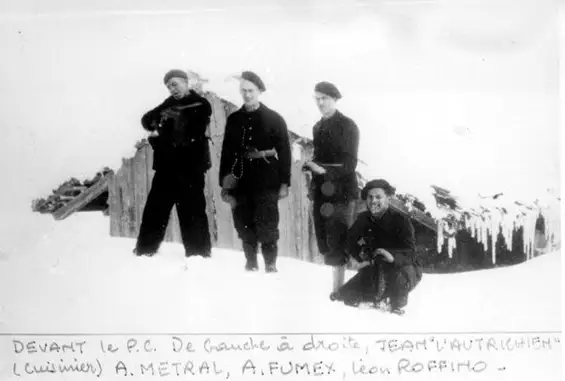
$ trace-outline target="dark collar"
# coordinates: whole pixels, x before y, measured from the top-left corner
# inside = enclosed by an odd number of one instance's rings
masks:
[[[252,113],[264,111],[264,110],[266,106],[261,102],[259,102],[259,107],[256,109],[252,111],[248,111],[245,107],[245,105],[242,105],[242,107],[240,109],[242,112],[251,114]]]
[[[334,121],[341,118],[343,116],[337,108],[335,112],[331,117],[327,118],[327,119],[322,117],[320,120],[320,123],[329,122]]]
[[[368,210],[369,219],[374,223],[376,223],[382,225],[388,225],[391,221],[393,216],[391,208],[390,204],[386,212],[379,218],[380,217],[373,217],[373,216]]]

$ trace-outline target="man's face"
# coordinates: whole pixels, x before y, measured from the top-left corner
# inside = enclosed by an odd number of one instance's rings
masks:
[[[165,84],[170,93],[174,98],[179,99],[185,96],[189,91],[188,80],[183,78],[173,77]]]
[[[245,105],[251,106],[255,105],[259,103],[259,99],[260,91],[256,85],[251,82],[246,80],[242,80],[240,86],[240,93],[243,99]]]
[[[336,106],[336,100],[333,98],[325,94],[317,92],[315,92],[315,100],[317,105],[319,109],[323,116],[324,115],[330,114],[335,110]]]
[[[367,208],[371,213],[373,215],[380,215],[385,212],[388,208],[390,203],[390,198],[385,192],[382,188],[373,188],[368,191],[367,195],[366,204]]]

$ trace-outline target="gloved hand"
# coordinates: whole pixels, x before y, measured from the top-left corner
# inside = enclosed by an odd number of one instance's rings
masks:
[[[282,184],[279,191],[279,199],[283,199],[287,197],[288,197],[289,193],[288,186],[287,184]]]
[[[237,203],[236,198],[229,193],[229,190],[224,188],[221,192],[221,196],[222,200],[230,205],[232,209],[236,207],[237,205]]]

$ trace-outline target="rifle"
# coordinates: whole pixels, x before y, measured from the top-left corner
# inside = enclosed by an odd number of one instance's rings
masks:
[[[197,102],[192,104],[186,105],[181,105],[169,107],[165,109],[160,112],[160,119],[158,123],[154,121],[152,124],[155,128],[155,130],[150,132],[149,137],[154,137],[158,136],[163,129],[165,123],[168,119],[173,118],[177,119],[180,115],[180,112],[188,109],[197,107],[202,106],[202,102]],[[169,113],[174,112],[174,114],[172,117]]]
[[[183,105],[173,106],[165,109],[161,111],[161,117],[157,127],[158,129],[163,127],[164,122],[170,118],[177,118],[180,116],[180,112],[190,108],[193,108],[201,106],[202,104],[201,102],[197,102],[192,104],[187,105]],[[174,113],[172,117],[169,113],[171,113],[170,112]]]
[[[192,108],[201,106],[202,104],[201,102],[197,102],[192,104],[187,105],[183,105],[173,106],[167,109],[170,109],[174,111],[182,111],[189,108]]]
[[[311,162],[317,166],[322,168],[327,167],[343,167],[343,164],[341,163],[323,163]],[[315,172],[306,164],[304,164],[302,168],[302,171],[305,172],[311,172],[309,173]]]

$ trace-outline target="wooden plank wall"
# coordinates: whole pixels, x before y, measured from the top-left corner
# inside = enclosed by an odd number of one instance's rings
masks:
[[[147,145],[137,151],[133,158],[123,159],[122,166],[114,175],[109,178],[109,196],[108,200],[110,220],[110,236],[137,238],[145,204],[150,190],[154,172],[151,168],[153,155],[151,147]],[[171,242],[182,242],[181,237],[176,207],[173,207],[166,232],[165,240]],[[211,207],[207,210],[211,228],[213,228],[214,220]]]
[[[212,166],[207,175],[208,182],[207,187],[208,196],[207,201],[208,205],[213,207],[214,211],[213,217],[215,222],[214,234],[216,238],[214,242],[214,247],[240,249],[241,245],[234,228],[233,219],[230,206],[221,200],[221,191],[218,177],[222,145],[227,117],[231,112],[235,111],[235,107],[215,96],[210,95],[206,98],[211,103],[213,112],[210,125],[211,151],[211,158]]]

